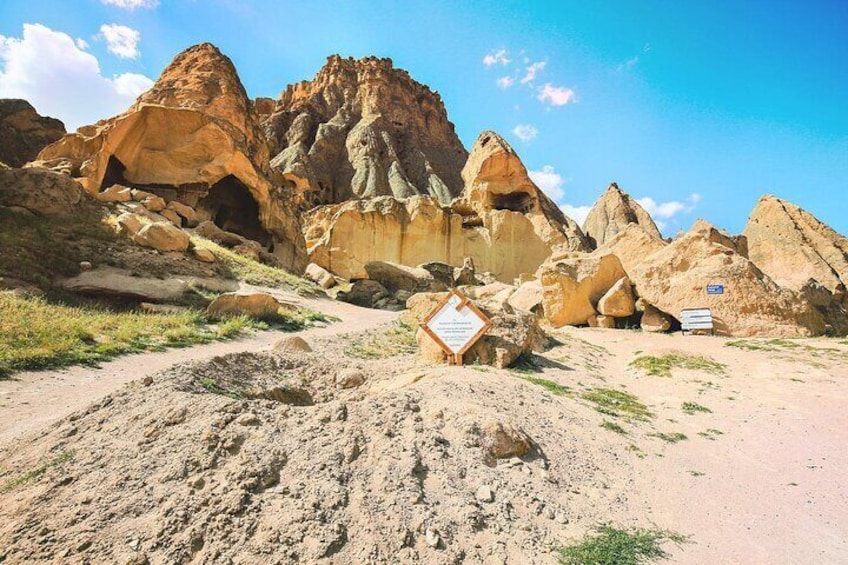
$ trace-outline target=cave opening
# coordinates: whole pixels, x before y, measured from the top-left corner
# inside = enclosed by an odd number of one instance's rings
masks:
[[[491,196],[491,208],[498,210],[507,210],[524,213],[530,212],[533,209],[534,203],[532,196],[525,192],[514,192],[506,194],[496,194]]]
[[[100,188],[100,192],[116,184],[125,185],[127,184],[124,177],[124,173],[126,168],[122,162],[113,155],[110,155]]]
[[[236,233],[244,237],[258,242],[266,247],[272,244],[272,238],[262,225],[259,216],[259,205],[245,185],[240,182],[235,176],[229,175],[216,183],[210,188],[207,195],[198,202],[197,209],[199,213],[213,221],[217,226],[226,231]]]

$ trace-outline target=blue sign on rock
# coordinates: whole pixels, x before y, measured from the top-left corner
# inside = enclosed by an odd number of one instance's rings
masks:
[[[706,287],[707,294],[724,294],[724,284],[708,284]]]

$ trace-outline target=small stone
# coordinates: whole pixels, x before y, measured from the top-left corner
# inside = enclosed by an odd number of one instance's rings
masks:
[[[287,352],[292,353],[298,352],[305,353],[313,352],[311,346],[302,338],[298,336],[285,336],[276,342],[273,347],[274,351],[283,353]]]
[[[138,550],[140,546],[140,540],[136,538],[131,540],[128,544],[130,548],[134,551],[138,551]]]
[[[361,371],[357,369],[345,369],[336,374],[335,381],[339,388],[346,389],[354,388],[362,385],[365,381],[365,374]]]
[[[429,547],[436,548],[440,545],[441,539],[439,535],[435,530],[428,528],[425,534],[425,541]]]
[[[151,385],[153,384],[153,380],[152,376],[145,376],[142,380],[142,385],[146,387]]]
[[[240,415],[235,422],[243,426],[255,426],[259,425],[260,421],[256,414],[250,412]]]
[[[494,495],[492,489],[487,485],[481,485],[476,492],[476,497],[478,501],[486,503],[492,502],[494,499]]]
[[[216,260],[215,255],[209,250],[205,248],[195,247],[191,250],[195,258],[202,262],[209,263],[214,263]]]
[[[92,268],[92,263],[88,261],[81,261],[79,264],[80,270],[85,271],[91,270]]]
[[[166,204],[164,200],[158,196],[153,195],[146,198],[141,202],[146,208],[152,212],[160,212],[165,209]]]

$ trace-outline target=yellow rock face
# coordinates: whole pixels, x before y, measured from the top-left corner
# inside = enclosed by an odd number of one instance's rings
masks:
[[[267,144],[252,107],[231,62],[212,45],[202,44],[184,51],[168,66],[152,89],[140,96],[135,105],[122,115],[82,128],[44,149],[38,158],[45,161],[66,159],[76,164],[73,171],[88,192],[95,194],[116,183],[134,186],[156,193],[169,201],[177,201],[197,209],[201,220],[214,219],[224,205],[230,207],[230,229],[274,247],[274,252],[284,266],[300,271],[306,264],[303,241],[297,217],[287,204],[287,192],[282,183],[274,183],[270,167]]]
[[[661,235],[650,215],[635,201],[627,194],[620,189],[617,184],[611,183],[606,192],[593,206],[583,225],[583,230],[594,246],[600,247],[626,228],[629,224],[637,224],[649,235],[660,239]]]
[[[351,201],[339,205],[319,207],[307,215],[304,222],[307,247],[311,261],[344,278],[365,278],[364,264],[370,261],[387,261],[412,266],[433,260],[459,266],[467,256],[473,258],[477,272],[492,272],[500,281],[509,282],[523,273],[532,273],[555,251],[588,251],[588,244],[576,224],[561,213],[554,203],[533,185],[515,152],[496,133],[484,132],[476,143],[463,173],[466,185],[463,195],[448,207],[443,207],[433,198],[416,196],[403,200],[387,197]]]
[[[625,270],[628,274],[634,271],[636,267],[654,253],[662,249],[667,245],[665,241],[649,233],[638,224],[628,224],[624,229],[597,250],[595,254],[613,254],[617,256]]]
[[[574,255],[543,266],[540,270],[540,277],[543,290],[543,306],[545,318],[555,327],[587,324],[591,316],[596,316],[598,302],[625,274],[620,262],[616,256],[611,254],[572,254]]]

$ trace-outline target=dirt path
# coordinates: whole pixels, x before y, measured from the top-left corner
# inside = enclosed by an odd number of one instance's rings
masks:
[[[126,383],[180,362],[203,359],[234,352],[267,350],[284,335],[299,335],[305,338],[333,335],[369,329],[397,318],[397,313],[363,308],[329,299],[304,299],[304,306],[340,318],[339,322],[298,332],[266,331],[229,341],[211,343],[187,348],[123,356],[95,368],[78,366],[60,370],[18,373],[9,380],[0,380],[0,449],[17,438],[46,426],[110,393]]]

